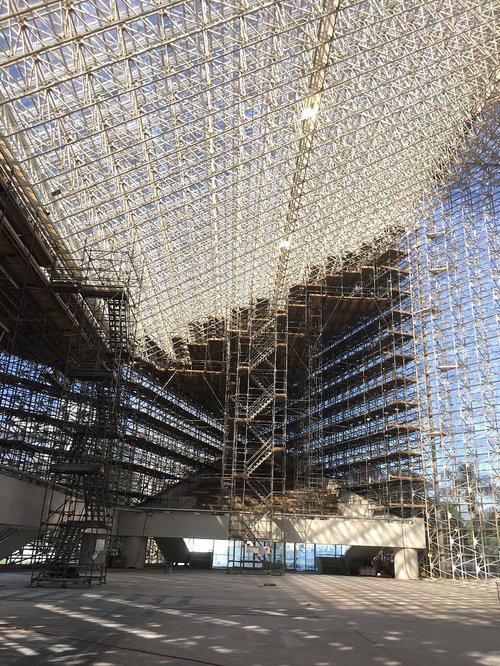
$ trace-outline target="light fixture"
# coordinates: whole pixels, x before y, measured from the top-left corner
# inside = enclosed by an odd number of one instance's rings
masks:
[[[319,109],[319,105],[312,105],[314,106],[304,108],[301,115],[301,120],[304,120],[315,119],[318,113]]]

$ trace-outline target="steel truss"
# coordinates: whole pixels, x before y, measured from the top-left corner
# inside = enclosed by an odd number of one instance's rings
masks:
[[[5,0],[0,17],[0,126],[2,159],[15,167],[26,196],[39,203],[46,229],[63,237],[68,254],[85,269],[91,255],[88,278],[105,284],[111,267],[113,282],[127,280],[135,298],[141,289],[139,321],[142,343],[154,340],[159,356],[172,349],[172,335],[189,338],[189,323],[224,316],[228,310],[274,294],[277,279],[287,287],[306,278],[309,265],[324,265],[332,256],[339,268],[346,253],[362,249],[372,258],[398,227],[408,228],[416,219],[416,208],[444,163],[448,162],[496,73],[498,49],[495,0],[426,0],[416,3],[345,0],[224,1],[184,0],[160,3],[155,0],[53,0],[31,3]]]
[[[431,575],[458,578],[478,578],[500,574],[499,475],[499,438],[498,401],[500,385],[498,366],[500,355],[498,336],[498,278],[500,195],[497,164],[500,141],[497,104],[492,100],[483,110],[448,176],[443,179],[425,208],[419,229],[409,240],[419,363],[419,391],[421,395],[426,482],[426,508],[429,549],[427,569]]]

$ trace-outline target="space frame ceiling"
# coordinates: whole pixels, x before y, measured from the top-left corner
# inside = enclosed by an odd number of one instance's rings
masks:
[[[306,278],[311,266],[338,266],[348,252],[376,252],[398,229],[411,227],[417,220],[419,205],[443,166],[451,162],[472,118],[497,76],[499,40],[497,0],[190,0],[163,2],[156,0],[2,0],[0,15],[0,133],[9,158],[25,175],[58,233],[89,279],[129,283],[138,305],[140,331],[168,350],[172,335],[188,336],[189,322],[227,315],[230,308],[264,296],[279,302],[290,285]]]

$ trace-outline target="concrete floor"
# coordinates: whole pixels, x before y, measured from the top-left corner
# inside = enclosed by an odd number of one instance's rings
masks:
[[[123,665],[159,664],[229,666],[425,666],[432,664],[459,666],[467,664],[500,665],[500,607],[495,581],[462,582],[398,581],[391,579],[337,577],[296,574],[274,577],[251,574],[240,575],[214,571],[176,571],[169,576],[157,571],[111,571],[106,585],[89,589],[27,588],[28,573],[0,573],[0,664]]]

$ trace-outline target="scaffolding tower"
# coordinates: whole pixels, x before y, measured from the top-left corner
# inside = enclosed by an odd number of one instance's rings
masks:
[[[74,317],[78,320],[83,317],[86,309],[101,314],[100,329],[108,335],[103,338],[100,346],[89,349],[84,340],[75,338],[63,376],[64,383],[59,417],[66,425],[68,436],[54,442],[41,522],[33,554],[32,586],[50,583],[90,585],[95,582],[101,584],[106,581],[107,553],[112,530],[114,510],[118,503],[117,493],[120,487],[120,462],[122,457],[123,427],[120,411],[123,400],[122,389],[124,364],[130,359],[128,301],[126,290],[119,288],[90,289],[78,286]],[[73,285],[59,281],[52,286],[59,291],[73,289]],[[93,300],[98,292],[102,308],[89,303],[86,294],[91,292]]]
[[[235,311],[228,332],[226,415],[222,482],[229,506],[229,539],[241,543],[240,548],[233,547],[227,564],[231,569],[240,570],[258,563],[263,570],[269,571],[283,566],[278,561],[283,539],[279,517],[284,497],[286,478],[285,452],[286,446],[287,350],[287,317],[284,311],[273,312],[267,300],[260,300],[251,307]]]
[[[300,398],[291,399],[289,437],[296,453],[296,470],[310,470],[311,476],[303,481],[297,476],[297,486],[313,489],[316,480],[318,500],[311,510],[321,512],[321,499],[326,500],[330,489],[347,499],[349,493],[366,496],[378,511],[402,517],[423,515],[424,506],[423,475],[415,375],[414,340],[410,307],[408,259],[403,247],[388,249],[370,263],[360,264],[359,258],[353,256],[343,270],[306,285],[300,291],[305,312],[308,373],[294,390]],[[293,416],[298,404],[301,417]],[[292,298],[299,299],[297,288]]]
[[[302,296],[305,308],[303,369],[307,377],[307,386],[301,385],[302,395],[299,399],[300,407],[300,433],[293,446],[294,488],[303,495],[303,508],[305,512],[321,511],[324,492],[324,468],[322,464],[323,439],[322,402],[322,369],[320,361],[320,352],[322,347],[323,321],[323,298],[325,290],[323,286],[305,284]],[[297,293],[291,295],[291,300],[297,299]]]

